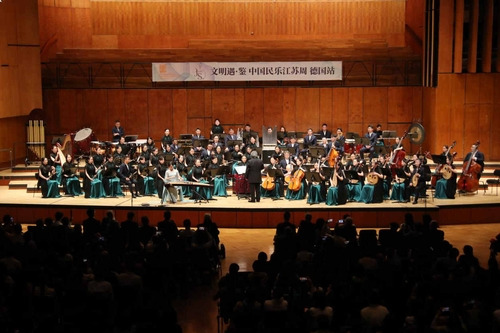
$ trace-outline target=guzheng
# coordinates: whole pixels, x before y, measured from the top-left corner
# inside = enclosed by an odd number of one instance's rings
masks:
[[[208,187],[213,188],[214,186],[213,184],[207,183],[201,183],[189,181],[172,181],[174,182],[169,182],[165,183],[165,187],[172,186],[180,186],[199,187]]]

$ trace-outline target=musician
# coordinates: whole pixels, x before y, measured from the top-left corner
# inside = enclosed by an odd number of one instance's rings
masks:
[[[66,161],[63,165],[62,170],[62,175],[63,185],[66,194],[70,195],[75,196],[82,194],[82,192],[79,179],[76,175],[75,170],[76,172],[76,165],[72,162],[72,157],[69,153],[66,157]]]
[[[246,170],[245,177],[250,185],[250,198],[249,202],[260,202],[260,185],[262,181],[261,172],[264,168],[264,165],[261,159],[258,158],[258,154],[256,151],[252,151],[250,155],[251,155],[251,159],[247,161],[247,166]]]
[[[232,166],[232,174],[237,174],[236,169],[237,166],[246,166],[248,161],[246,156],[244,155],[242,155],[241,158],[241,160],[235,162]]]
[[[342,154],[344,151],[344,147],[346,139],[344,135],[343,134],[342,128],[338,127],[337,130],[336,145],[335,145],[337,150],[340,152],[340,151],[341,150],[337,149],[337,145],[341,147],[342,147]]]
[[[224,130],[221,124],[219,119],[215,119],[215,120],[210,132],[211,135],[217,134],[221,134],[224,133]]]
[[[55,168],[56,176],[55,180],[60,184],[61,184],[62,180],[62,159],[64,159],[60,156],[64,156],[59,153],[59,149],[58,147],[54,145],[50,154],[50,162],[49,164]]]
[[[254,143],[258,137],[258,133],[252,130],[250,124],[246,124],[244,130],[243,129],[241,135],[243,142],[242,146],[245,146],[249,144],[250,143],[250,139],[253,137],[255,139]]]
[[[223,146],[217,146],[215,152],[211,155],[217,157],[218,164],[220,165],[226,162],[224,157],[224,153],[222,147]]]
[[[367,203],[382,203],[383,201],[384,190],[383,185],[383,176],[381,167],[379,161],[375,158],[371,158],[371,166],[369,170],[367,177],[371,177],[376,184],[368,183],[364,185],[362,191],[360,201]]]
[[[155,181],[156,192],[157,192],[159,198],[162,199],[164,190],[165,174],[168,168],[167,164],[165,160],[165,157],[160,155],[158,158],[158,162],[155,169],[154,168],[153,177]],[[169,162],[168,165],[172,165],[172,169],[173,167],[173,162]],[[180,175],[179,177],[179,182],[180,180]],[[167,147],[169,147],[168,144]]]
[[[208,144],[206,149],[202,149],[200,157],[202,163],[207,163],[210,161],[211,157],[214,152],[212,143],[208,143]]]
[[[137,161],[140,161],[140,158],[144,157],[145,160],[148,161],[150,160],[150,156],[151,152],[149,149],[149,146],[146,144],[145,143],[142,147],[142,148],[141,152],[139,156],[139,160]]]
[[[250,136],[249,140],[247,142],[246,146],[247,148],[251,148],[253,150],[257,148],[258,147],[257,140],[255,136]]]
[[[347,165],[345,173],[349,176],[348,179],[347,189],[348,193],[348,201],[353,201],[360,202],[361,198],[362,187],[364,182],[364,178],[363,163],[354,156],[350,161],[351,163],[348,167]]]
[[[410,186],[411,177],[411,173],[406,158],[401,161],[401,166],[396,169],[395,182],[392,187],[391,195],[390,200],[394,200],[400,202],[405,202],[405,189]]]
[[[255,150],[251,148],[253,147],[247,146],[245,148],[245,152],[244,154],[247,158],[248,161],[250,161],[252,157],[251,154],[254,150],[258,156],[258,152]]]
[[[225,174],[221,174],[223,175],[216,175],[212,178],[214,186],[213,191],[213,195],[216,196],[220,196],[227,197],[227,193],[226,189],[227,183]],[[219,159],[218,156],[214,154],[208,167],[209,170],[218,170],[222,163],[222,159],[219,163]],[[220,150],[221,148],[219,145],[218,149]]]
[[[96,154],[93,156],[94,164],[97,169],[97,174],[96,178],[100,180],[102,180],[101,170],[105,162],[105,150],[98,146],[97,149]]]
[[[177,154],[178,152],[179,147],[178,142],[178,140],[177,139],[173,139],[173,141],[171,145],[170,146],[171,149],[174,154]]]
[[[214,149],[216,149],[219,145],[222,149],[224,145],[220,140],[220,139],[218,135],[214,135],[212,144]]]
[[[178,199],[183,202],[183,192],[181,186],[169,186],[168,184],[171,182],[178,182],[182,181],[179,171],[175,169],[173,164],[169,163],[168,167],[165,167],[165,172],[162,174],[159,173],[159,177],[162,181],[161,186],[162,184],[161,199],[161,204],[164,204],[168,199],[172,203],[176,203]],[[157,192],[160,193],[160,191]]]
[[[301,200],[305,198],[306,193],[306,188],[307,184],[305,179],[305,175],[306,169],[305,170],[303,159],[299,157],[295,160],[296,165],[296,169],[293,174],[290,181],[289,186],[286,193],[286,199],[293,200]]]
[[[321,147],[324,149],[324,153],[323,153],[322,157],[328,156],[329,153],[332,147],[331,143],[330,143],[326,137],[322,137],[321,141],[319,145]]]
[[[60,198],[58,183],[55,179],[56,171],[54,166],[49,165],[49,159],[43,156],[42,162],[39,168],[38,173],[38,184],[41,188],[42,194],[42,198]]]
[[[196,158],[195,164],[188,174],[192,181],[205,184],[208,184],[208,182],[205,178],[205,170],[202,166],[201,160]],[[193,197],[195,200],[206,199],[212,199],[212,194],[210,188],[204,187],[196,187],[193,193]]]
[[[290,149],[288,150],[291,150],[291,154],[294,158],[298,157],[299,151],[299,144],[298,144],[295,136],[291,136],[293,137],[290,137],[290,141],[287,145],[286,147]]]
[[[330,181],[330,186],[327,194],[326,205],[342,205],[346,203],[348,198],[348,192],[347,185],[348,181],[342,163],[336,161],[335,166],[335,172],[333,172]]]
[[[121,126],[121,124],[119,120],[115,120],[115,125],[112,130],[112,140],[113,142],[117,142],[120,141],[120,138],[124,138],[125,134],[124,135],[124,130]]]
[[[130,151],[130,147],[125,141],[125,137],[121,137],[119,140],[119,143],[116,148],[118,150],[119,146],[120,147],[123,155],[127,155]]]
[[[275,146],[274,151],[272,155],[272,157],[276,160],[277,164],[283,157],[283,153],[280,147],[279,146]]]
[[[123,153],[122,147],[121,145],[117,145],[116,149],[113,155],[113,158],[116,160],[120,159],[120,165],[125,155]]]
[[[326,181],[326,176],[323,172],[322,168],[320,168],[320,163],[319,161],[314,164],[314,168],[310,171],[318,173],[320,180],[319,182],[312,182],[308,184],[308,190],[307,203],[312,205],[313,204],[318,204],[325,201],[327,191],[326,190],[325,179]]]
[[[225,151],[230,151],[234,150],[234,146],[229,146],[228,142],[238,140],[238,136],[234,133],[234,129],[230,127],[229,132],[225,137],[224,140]]]
[[[240,147],[237,143],[236,145],[235,143],[233,151],[231,152],[231,156],[232,160],[236,161],[240,161],[241,159],[244,154],[241,152]]]
[[[283,159],[281,159],[279,163],[282,170],[285,171],[288,165],[293,165],[295,164],[293,160],[289,151],[287,149],[283,154]]]
[[[448,180],[443,177],[436,182],[435,194],[435,198],[442,199],[454,199],[457,187],[457,173],[453,164],[452,156],[447,154],[446,161],[446,166],[441,167],[441,170],[445,170],[451,172],[451,176]]]
[[[288,134],[284,126],[281,126],[280,129],[277,134],[277,144],[281,146],[285,146],[288,142]]]
[[[324,137],[329,139],[330,137],[331,139],[332,134],[328,129],[328,127],[326,123],[323,123],[322,125],[322,129],[318,132],[320,133],[322,138]]]
[[[138,179],[137,186],[139,193],[143,195],[153,195],[157,193],[155,186],[153,177],[149,173],[149,166],[144,156],[141,155],[139,159],[138,169],[138,173],[139,177]]]
[[[171,135],[170,136],[170,131],[167,127],[164,132],[164,135],[161,140],[161,147],[163,152],[165,152],[168,146],[172,145],[173,141],[173,139]]]
[[[148,147],[148,151],[152,152],[155,147],[155,143],[152,137],[150,136],[148,136],[147,139],[146,144]]]
[[[195,133],[192,137],[192,145],[195,146],[195,141],[197,140],[199,140],[197,141],[202,140],[206,138],[202,135],[201,134],[201,130],[200,128],[196,128]]]
[[[472,156],[472,161],[476,162],[477,163],[481,166],[481,171],[478,175],[478,180],[479,180],[484,169],[484,154],[478,150],[478,145],[474,144],[471,147],[471,152],[469,152],[466,156],[464,160],[464,164],[468,163]]]
[[[132,170],[132,168],[130,164],[130,157],[126,155],[123,162],[120,166],[118,173],[119,179],[120,177],[121,184],[125,184],[128,185],[130,193],[131,193],[133,198],[140,196],[140,195],[137,189],[137,180],[135,176],[137,172],[137,170]]]
[[[187,181],[188,177],[188,173],[190,170],[190,168],[186,162],[184,158],[184,155],[180,155],[175,163],[175,168],[179,173],[183,181]],[[190,197],[192,194],[191,188],[188,186],[183,186],[182,188],[182,192],[183,196],[188,197]],[[194,164],[194,159],[193,161],[193,166]]]
[[[120,184],[120,180],[117,176],[117,170],[118,168],[114,161],[113,155],[108,155],[106,163],[104,164],[104,168],[102,180],[103,186],[107,196],[113,197],[122,196],[124,195],[121,189]]]
[[[392,155],[396,153],[396,152],[401,150],[404,151],[404,147],[401,141],[401,145],[400,143],[401,139],[400,137],[396,137],[395,139],[395,143],[391,146],[391,158],[392,160]]]
[[[413,204],[417,204],[419,196],[425,196],[426,184],[426,179],[429,177],[426,173],[425,168],[420,158],[417,157],[414,161],[413,170],[411,174],[411,181],[405,192],[405,201],[409,202],[411,194],[415,196],[414,197]]]
[[[374,154],[375,147],[377,140],[377,135],[374,131],[373,125],[369,125],[367,129],[367,133],[363,136],[369,140],[369,144],[368,145],[364,145],[360,150],[360,154],[361,158],[365,158],[364,154],[369,151],[369,157],[372,158]]]
[[[378,159],[379,159],[379,163],[381,168],[383,177],[384,199],[389,199],[390,197],[389,193],[391,188],[392,180],[392,172],[389,164],[387,159],[385,155],[380,155]]]
[[[375,134],[376,132],[377,138],[377,142],[382,142],[383,133],[382,126],[381,124],[377,124]]]
[[[155,166],[159,163],[158,162],[160,156],[159,153],[159,149],[156,147],[154,147],[151,151],[149,161],[149,166]]]
[[[94,163],[94,157],[90,156],[87,161],[85,168],[83,185],[85,194],[85,198],[101,198],[106,196],[103,186],[102,181],[98,179],[98,174],[101,167],[96,167]]]
[[[195,153],[195,152],[194,148],[191,147],[187,155],[186,156],[185,160],[188,167],[192,167],[195,163],[196,158]]]
[[[317,138],[313,133],[312,127],[307,130],[307,134],[304,138],[304,149],[305,151],[312,147],[316,146],[317,142]]]
[[[260,191],[261,197],[269,197],[274,199],[278,199],[284,195],[284,181],[283,176],[277,176],[275,175],[273,179],[269,175],[269,170],[275,170],[280,169],[277,159],[272,155],[270,159],[270,163],[264,170],[267,175],[266,180],[261,184]]]

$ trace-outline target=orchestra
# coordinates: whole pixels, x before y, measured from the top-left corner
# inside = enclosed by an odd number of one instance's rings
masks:
[[[264,128],[267,136],[274,134],[271,152],[267,152],[269,160],[261,173],[263,183],[258,190],[262,196],[276,199],[299,200],[306,199],[309,204],[341,205],[350,202],[381,203],[386,200],[397,203],[418,202],[419,198],[426,197],[426,190],[432,185],[437,199],[453,199],[457,190],[469,193],[478,188],[477,182],[484,167],[484,154],[478,151],[479,141],[472,145],[470,153],[465,156],[462,176],[457,180],[459,173],[453,164],[454,152],[450,152],[454,145],[444,145],[440,155],[420,154],[408,159],[404,147],[407,131],[402,136],[389,138],[393,142],[386,142],[379,124],[376,130],[370,124],[364,137],[357,137],[362,143],[347,139],[340,127],[331,133],[326,122],[316,134],[311,127],[305,132],[288,132],[284,126]],[[196,128],[193,135],[176,138],[169,128],[165,129],[157,147],[152,135],[143,140],[127,138],[118,120],[113,127],[111,141],[93,147],[85,157],[87,161],[82,168],[83,172],[78,172],[79,161],[74,161],[71,154],[64,155],[57,145],[53,146],[49,158],[43,159],[37,176],[43,197],[57,197],[59,184],[66,195],[77,196],[82,192],[81,179],[86,198],[116,197],[124,195],[120,185],[128,187],[132,196],[157,195],[162,204],[178,202],[179,197],[210,200],[214,196],[228,196],[227,188],[233,186],[233,194],[248,193],[248,182],[241,171],[253,157],[263,159],[263,147],[266,143],[250,125],[229,127],[227,134],[220,120],[216,119],[210,129],[210,137],[206,140],[201,128]],[[440,156],[435,172],[431,172],[426,162],[436,156]],[[377,145],[385,145],[386,150],[374,149]],[[166,186],[171,180],[182,185]]]

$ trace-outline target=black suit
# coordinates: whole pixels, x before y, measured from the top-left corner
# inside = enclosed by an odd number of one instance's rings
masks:
[[[255,201],[260,202],[260,185],[262,181],[261,170],[264,170],[264,165],[261,159],[257,158],[251,158],[247,163],[246,173],[245,176],[250,186],[251,201]]]
[[[332,135],[330,131],[326,130],[327,131],[322,131],[322,129],[319,133],[321,134],[321,138],[325,137],[327,138],[331,138]]]
[[[128,185],[130,193],[136,193],[137,195],[137,180],[131,177],[133,172],[130,168],[130,166],[124,163],[122,165],[121,163],[119,170],[118,175],[120,179],[120,183]],[[129,180],[126,179],[129,178]]]
[[[304,148],[308,148],[317,144],[317,140],[316,136],[312,135],[310,136],[308,136],[304,137]]]

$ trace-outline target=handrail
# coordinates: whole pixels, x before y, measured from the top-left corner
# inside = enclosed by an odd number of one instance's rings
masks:
[[[13,150],[10,148],[0,148],[0,152],[4,152],[8,151],[10,156],[10,158],[11,170],[13,167]]]

